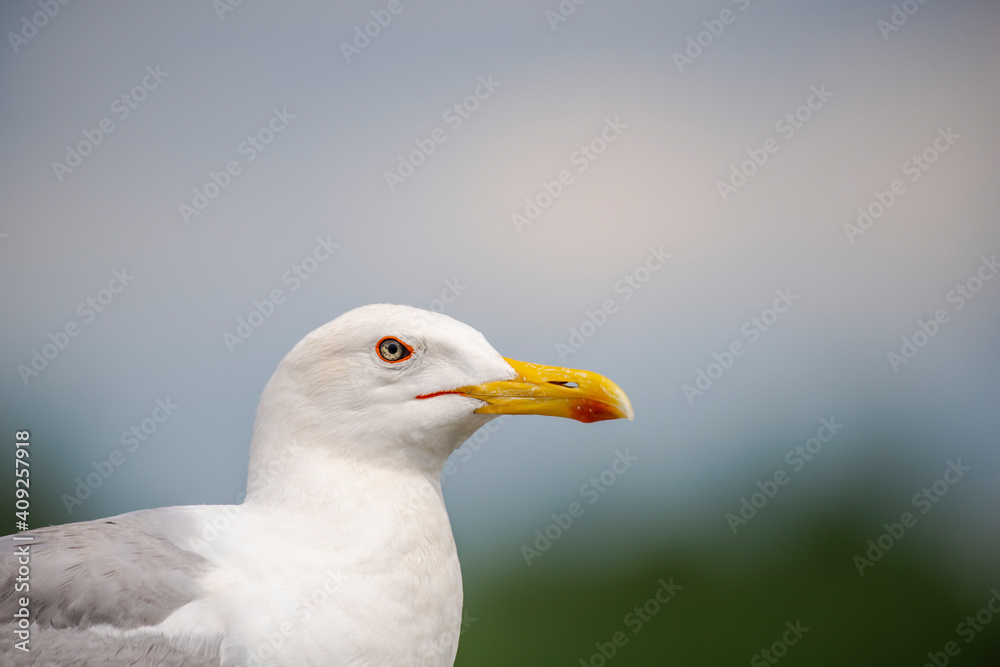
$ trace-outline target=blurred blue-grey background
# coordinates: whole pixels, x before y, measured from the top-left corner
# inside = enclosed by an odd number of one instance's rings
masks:
[[[1000,665],[1000,570],[1000,418],[998,160],[1000,153],[1000,5],[994,2],[581,2],[252,2],[47,3],[16,0],[0,8],[5,43],[0,49],[0,302],[4,316],[0,420],[11,481],[15,429],[31,429],[33,526],[82,520],[161,505],[238,502],[242,494],[256,398],[281,357],[307,332],[359,304],[393,301],[438,310],[477,327],[504,356],[603,372],[629,392],[637,419],[591,425],[537,417],[504,419],[456,454],[443,484],[465,572],[467,623],[458,657],[463,665],[856,664]],[[552,524],[576,500],[585,510],[566,530]],[[667,604],[649,603],[669,578],[682,587]],[[619,453],[638,459],[624,474],[604,474]],[[177,405],[162,423],[151,420],[158,400]],[[14,508],[12,484],[4,483],[3,507]],[[909,511],[915,525],[893,527]]]

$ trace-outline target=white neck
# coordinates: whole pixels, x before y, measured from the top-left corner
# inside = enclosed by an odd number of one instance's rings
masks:
[[[324,605],[302,629],[301,637],[327,637],[331,628],[339,628],[335,646],[324,647],[327,664],[344,664],[358,654],[378,657],[374,664],[453,665],[461,623],[462,589],[460,565],[440,485],[441,462],[431,462],[422,469],[388,458],[364,460],[332,451],[313,441],[292,438],[285,442],[259,440],[265,433],[256,433],[245,507],[267,525],[277,526],[284,538],[272,568],[285,571],[288,582],[303,576],[300,597],[314,594],[320,573],[347,574],[337,585],[335,604]],[[359,643],[371,633],[371,619],[397,630],[390,636],[380,636],[378,645]],[[290,657],[299,656],[298,636],[291,638],[284,652]],[[288,664],[313,664],[297,657]]]

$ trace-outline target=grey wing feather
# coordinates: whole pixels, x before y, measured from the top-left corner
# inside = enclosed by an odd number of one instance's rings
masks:
[[[197,580],[209,565],[205,558],[177,546],[168,535],[179,527],[169,525],[184,520],[183,507],[130,513],[108,519],[38,529],[18,534],[35,538],[30,542],[13,542],[13,536],[0,537],[0,632],[6,639],[0,646],[0,664],[108,665],[201,664],[201,659],[153,635],[118,637],[86,630],[96,625],[126,630],[155,625],[198,595]],[[32,632],[30,657],[13,648],[13,617],[19,597],[28,597]],[[30,588],[27,593],[15,591],[18,566],[15,548],[30,544]],[[214,655],[214,661],[205,664],[218,664],[218,640],[214,646],[202,646],[198,654],[203,657]]]
[[[31,633],[30,652],[20,651],[13,647],[12,633],[6,631],[7,625],[3,626],[4,640],[0,645],[0,665],[7,667],[182,667],[219,667],[220,660],[217,654],[206,655],[178,647],[162,637],[154,636],[132,637],[115,637],[99,635],[89,631],[75,628],[60,628],[33,626]]]

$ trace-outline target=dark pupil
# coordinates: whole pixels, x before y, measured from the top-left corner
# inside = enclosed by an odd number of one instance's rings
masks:
[[[388,342],[386,345],[387,355],[393,357],[397,355],[398,351],[398,346],[393,342]]]

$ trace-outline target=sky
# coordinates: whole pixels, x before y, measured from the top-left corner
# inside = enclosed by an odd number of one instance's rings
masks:
[[[935,533],[958,572],[996,570],[1000,417],[998,168],[1000,84],[1000,5],[989,2],[534,2],[244,2],[54,3],[15,1],[0,8],[0,82],[0,307],[5,316],[0,374],[0,424],[6,434],[30,428],[36,477],[52,522],[74,521],[162,505],[236,502],[242,495],[255,402],[278,362],[304,334],[356,306],[383,301],[435,309],[478,328],[504,357],[600,371],[629,393],[636,421],[587,424],[537,417],[504,419],[457,454],[443,487],[460,548],[521,558],[520,549],[622,455],[637,459],[594,503],[593,531],[628,522],[622,541],[669,540],[675,528],[728,536],[742,502],[783,471],[790,479],[770,506],[788,512],[876,497],[887,522],[958,461],[971,471],[933,505]],[[830,439],[807,460],[800,450],[821,437]]]

